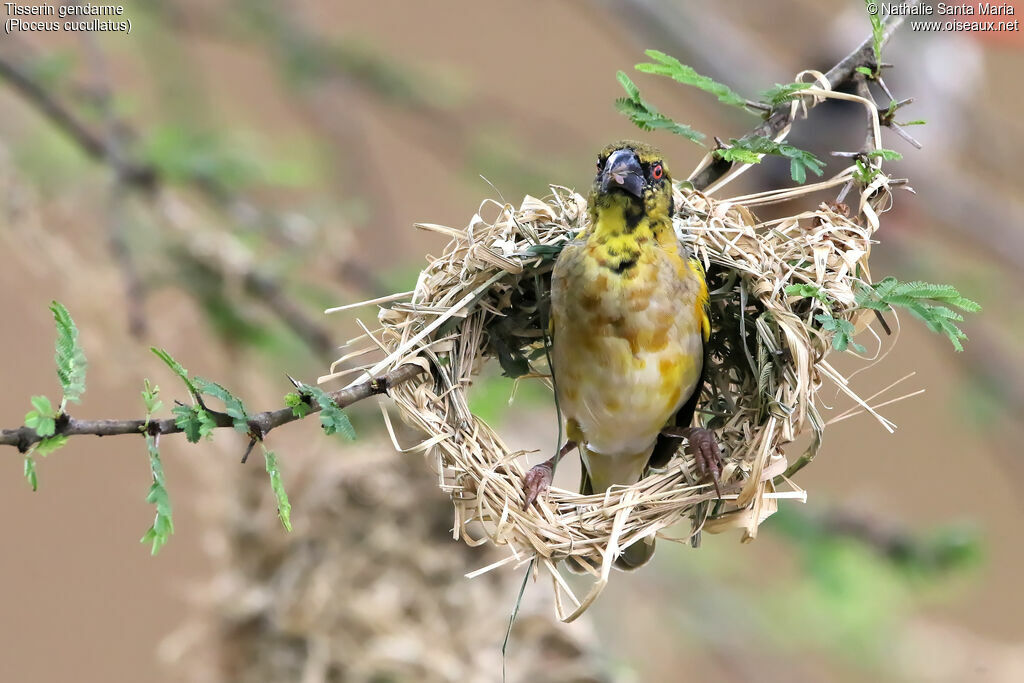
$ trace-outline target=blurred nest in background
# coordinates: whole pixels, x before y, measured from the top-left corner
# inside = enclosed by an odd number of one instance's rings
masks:
[[[420,681],[424,683],[493,680],[496,663],[502,661],[501,638],[507,623],[505,609],[495,609],[493,595],[514,594],[522,578],[494,573],[481,582],[467,582],[462,576],[480,563],[480,552],[449,542],[450,508],[419,458],[394,458],[386,442],[372,441],[349,448],[341,458],[333,446],[295,452],[289,462],[291,499],[305,512],[294,517],[293,533],[282,534],[274,513],[277,503],[260,469],[222,469],[202,509],[217,521],[207,542],[220,569],[198,597],[203,613],[164,642],[163,657],[179,663],[188,681],[234,681],[240,683],[275,683],[283,681]],[[596,683],[606,679],[591,653],[594,636],[585,623],[568,630],[550,618],[550,596],[535,593],[523,604],[511,635],[516,645],[506,655],[510,682],[549,681]],[[215,495],[225,485],[240,493],[236,496]]]
[[[844,205],[829,204],[783,219],[760,223],[747,207],[781,200],[850,182],[851,169],[819,184],[720,201],[693,190],[677,191],[675,226],[680,238],[708,269],[712,319],[708,381],[701,403],[702,421],[717,433],[725,460],[721,501],[710,483],[698,483],[692,458],[679,451],[668,465],[631,486],[617,486],[605,493],[587,496],[554,487],[536,505],[524,511],[522,451],[511,452],[496,432],[468,409],[467,390],[487,360],[497,359],[507,375],[550,383],[546,333],[551,269],[563,243],[589,228],[585,198],[559,186],[546,201],[527,196],[519,208],[487,201],[464,230],[422,223],[419,227],[450,235],[451,243],[421,273],[414,292],[389,297],[379,313],[380,329],[365,334],[372,345],[354,351],[343,360],[377,349],[387,357],[365,370],[371,377],[407,363],[421,364],[429,372],[389,390],[404,420],[428,435],[422,443],[399,450],[421,452],[436,459],[441,485],[455,504],[455,534],[473,545],[488,541],[510,548],[509,557],[480,571],[506,564],[535,561],[552,576],[559,618],[571,621],[587,607],[607,583],[613,558],[625,547],[689,517],[694,533],[740,529],[744,540],[754,539],[759,524],[777,509],[778,498],[805,496],[787,477],[812,459],[824,427],[817,405],[817,394],[827,379],[873,413],[827,361],[836,334],[851,335],[871,322],[856,305],[857,289],[869,281],[868,260],[879,204],[890,201],[884,174],[863,191],[854,221]],[[596,580],[589,594],[579,601],[558,572],[557,561],[573,556],[592,568]],[[787,463],[783,448],[809,427],[813,433],[810,447],[794,464]],[[574,602],[567,611],[563,596]]]

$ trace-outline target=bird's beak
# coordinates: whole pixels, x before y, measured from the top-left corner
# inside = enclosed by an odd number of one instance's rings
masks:
[[[620,188],[637,198],[641,198],[644,184],[644,174],[634,151],[630,149],[620,149],[610,155],[605,164],[601,177],[601,191],[606,192],[616,188]]]

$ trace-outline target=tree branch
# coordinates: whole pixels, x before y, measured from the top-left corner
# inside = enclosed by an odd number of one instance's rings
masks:
[[[825,75],[834,90],[846,84],[857,74],[856,68],[860,66],[874,67],[873,37],[869,36],[861,45],[829,70]],[[762,123],[743,136],[744,140],[760,137],[774,137],[794,122],[794,109],[790,102],[784,102],[773,109]],[[720,159],[716,159],[699,173],[688,179],[696,189],[703,190],[730,171],[736,163]],[[886,44],[893,33],[904,21],[906,15],[895,15],[888,18],[884,25],[882,44]],[[919,0],[908,0],[907,5],[916,5]],[[815,106],[814,101],[807,101],[807,108]]]
[[[183,429],[176,424],[174,418],[150,419],[147,432],[146,419],[100,420],[79,420],[64,413],[56,421],[55,436],[72,436],[87,435],[102,436],[182,433]],[[343,408],[372,396],[384,393],[392,387],[410,380],[424,371],[420,366],[408,364],[400,366],[383,376],[328,394],[338,407]],[[278,409],[266,411],[249,416],[248,421],[253,438],[262,438],[274,428],[301,419],[295,415],[291,406]],[[42,439],[33,428],[23,426],[18,428],[0,430],[0,446],[15,446],[22,454]],[[209,410],[217,428],[233,428],[233,420],[227,414]],[[313,402],[306,416],[319,412],[321,407]]]
[[[118,139],[132,139],[138,136],[123,122],[109,119],[106,124],[111,131],[118,130],[118,135],[105,136],[84,123],[73,111],[36,81],[16,59],[0,53],[0,78],[6,79],[13,89],[62,131],[90,158],[111,168],[114,172],[118,185],[151,195],[160,188],[164,180],[156,166],[133,159],[125,153]],[[268,308],[317,355],[323,358],[330,358],[335,347],[326,328],[306,314],[302,306],[293,301],[277,279],[250,263],[245,265],[243,274],[247,293]],[[187,180],[209,204],[233,217],[263,215],[263,211],[234,195],[215,179],[202,173],[188,175]],[[142,291],[142,283],[131,276],[130,255],[125,244],[119,243],[115,235],[112,246],[114,258],[128,273],[129,299]],[[182,246],[189,254],[194,246],[189,240],[184,240]],[[134,321],[140,316],[133,310],[132,327],[137,327]],[[109,99],[109,91],[100,96]],[[352,265],[359,273],[365,270]]]

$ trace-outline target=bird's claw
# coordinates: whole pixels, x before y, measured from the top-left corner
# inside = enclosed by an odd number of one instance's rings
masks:
[[[542,494],[547,491],[552,481],[554,468],[550,461],[546,461],[531,468],[524,476],[524,481],[525,503],[523,507],[524,510],[528,509],[535,500]]]
[[[703,477],[711,476],[717,495],[720,499],[722,495],[720,484],[721,472],[723,464],[720,449],[712,431],[704,428],[690,428],[687,435],[688,444],[687,451],[694,456],[697,471]]]

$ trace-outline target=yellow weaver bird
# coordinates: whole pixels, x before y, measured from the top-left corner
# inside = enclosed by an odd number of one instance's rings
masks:
[[[564,247],[555,263],[551,285],[552,366],[558,400],[566,421],[568,441],[557,456],[531,469],[525,477],[526,507],[549,487],[558,458],[578,445],[582,460],[581,494],[601,493],[612,486],[635,484],[651,466],[664,466],[685,437],[702,473],[712,475],[717,491],[721,463],[718,445],[710,430],[690,427],[704,380],[704,347],[709,337],[708,292],[701,262],[689,257],[677,238],[672,225],[673,207],[671,176],[659,152],[646,144],[626,141],[609,145],[598,155],[597,172],[589,198],[590,230]],[[654,553],[654,539],[645,539],[623,550],[614,563],[621,569],[633,569],[646,563]]]

